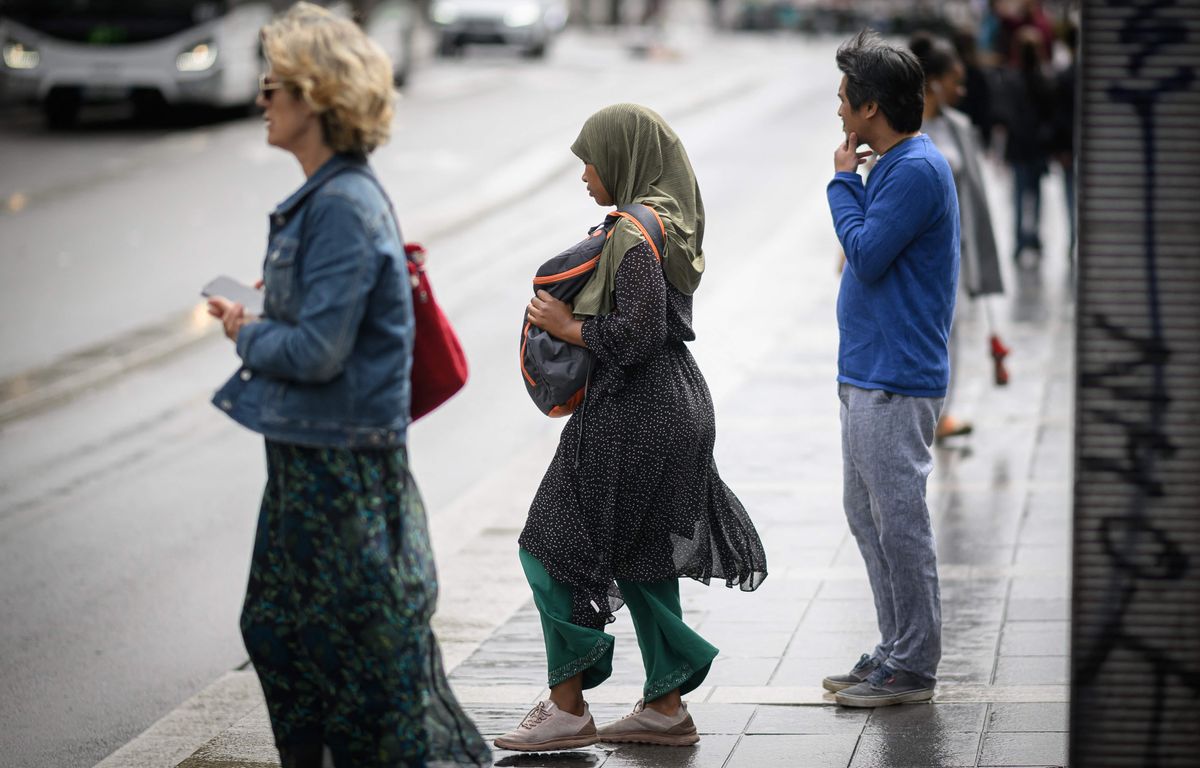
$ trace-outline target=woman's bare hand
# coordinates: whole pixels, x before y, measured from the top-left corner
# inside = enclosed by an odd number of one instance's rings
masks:
[[[257,319],[252,315],[246,314],[242,304],[230,301],[222,297],[210,297],[208,301],[207,311],[212,316],[220,320],[223,326],[225,335],[231,340],[236,342],[238,334],[242,326]]]
[[[538,290],[528,305],[527,312],[529,321],[537,327],[564,341],[580,346],[584,346],[581,333],[582,322],[574,318],[571,305],[555,298],[545,290]]]

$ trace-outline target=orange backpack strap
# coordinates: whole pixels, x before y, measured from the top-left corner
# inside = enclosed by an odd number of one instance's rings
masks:
[[[624,218],[636,226],[652,249],[656,259],[661,262],[663,254],[666,248],[666,238],[665,227],[657,212],[647,205],[634,203],[630,205],[621,207],[609,215],[615,217]]]

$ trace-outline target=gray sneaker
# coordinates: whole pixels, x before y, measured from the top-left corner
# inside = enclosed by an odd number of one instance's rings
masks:
[[[678,712],[673,716],[667,716],[651,708],[645,707],[643,700],[639,700],[630,714],[619,720],[600,727],[598,733],[600,741],[610,743],[638,743],[668,746],[689,746],[697,743],[700,738],[685,703],[681,703]]]
[[[863,682],[834,694],[838,704],[847,707],[879,707],[903,703],[930,700],[934,692],[934,682],[930,679],[900,670],[893,670],[885,664],[879,667]]]
[[[589,746],[599,741],[593,719],[586,704],[582,715],[576,716],[560,709],[551,701],[541,701],[525,717],[516,729],[495,739],[493,743],[499,749],[530,752],[575,749]]]
[[[869,654],[863,654],[849,673],[841,675],[833,675],[825,677],[822,683],[824,689],[831,692],[837,692],[854,686],[865,681],[872,672],[880,666],[880,661],[874,658]]]

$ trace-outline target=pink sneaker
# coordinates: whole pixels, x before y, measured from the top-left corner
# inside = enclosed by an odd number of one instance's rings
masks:
[[[631,713],[620,720],[602,726],[598,732],[600,741],[612,743],[640,743],[667,746],[689,746],[697,743],[700,737],[685,703],[681,703],[678,712],[673,716],[664,715],[653,709],[645,707],[644,701],[639,700]]]
[[[552,701],[541,701],[525,717],[516,729],[495,739],[493,744],[500,749],[531,752],[575,749],[589,746],[598,742],[596,726],[585,702],[583,715],[577,716],[559,709]]]

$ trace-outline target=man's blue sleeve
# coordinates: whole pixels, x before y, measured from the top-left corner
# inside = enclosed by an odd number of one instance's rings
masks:
[[[866,194],[862,179],[854,172],[838,172],[826,189],[836,232],[845,253],[848,265],[857,279],[865,283],[873,282],[882,277],[895,259],[926,226],[937,198],[935,181],[920,163],[901,162],[890,168],[875,191],[869,211],[865,202]]]

